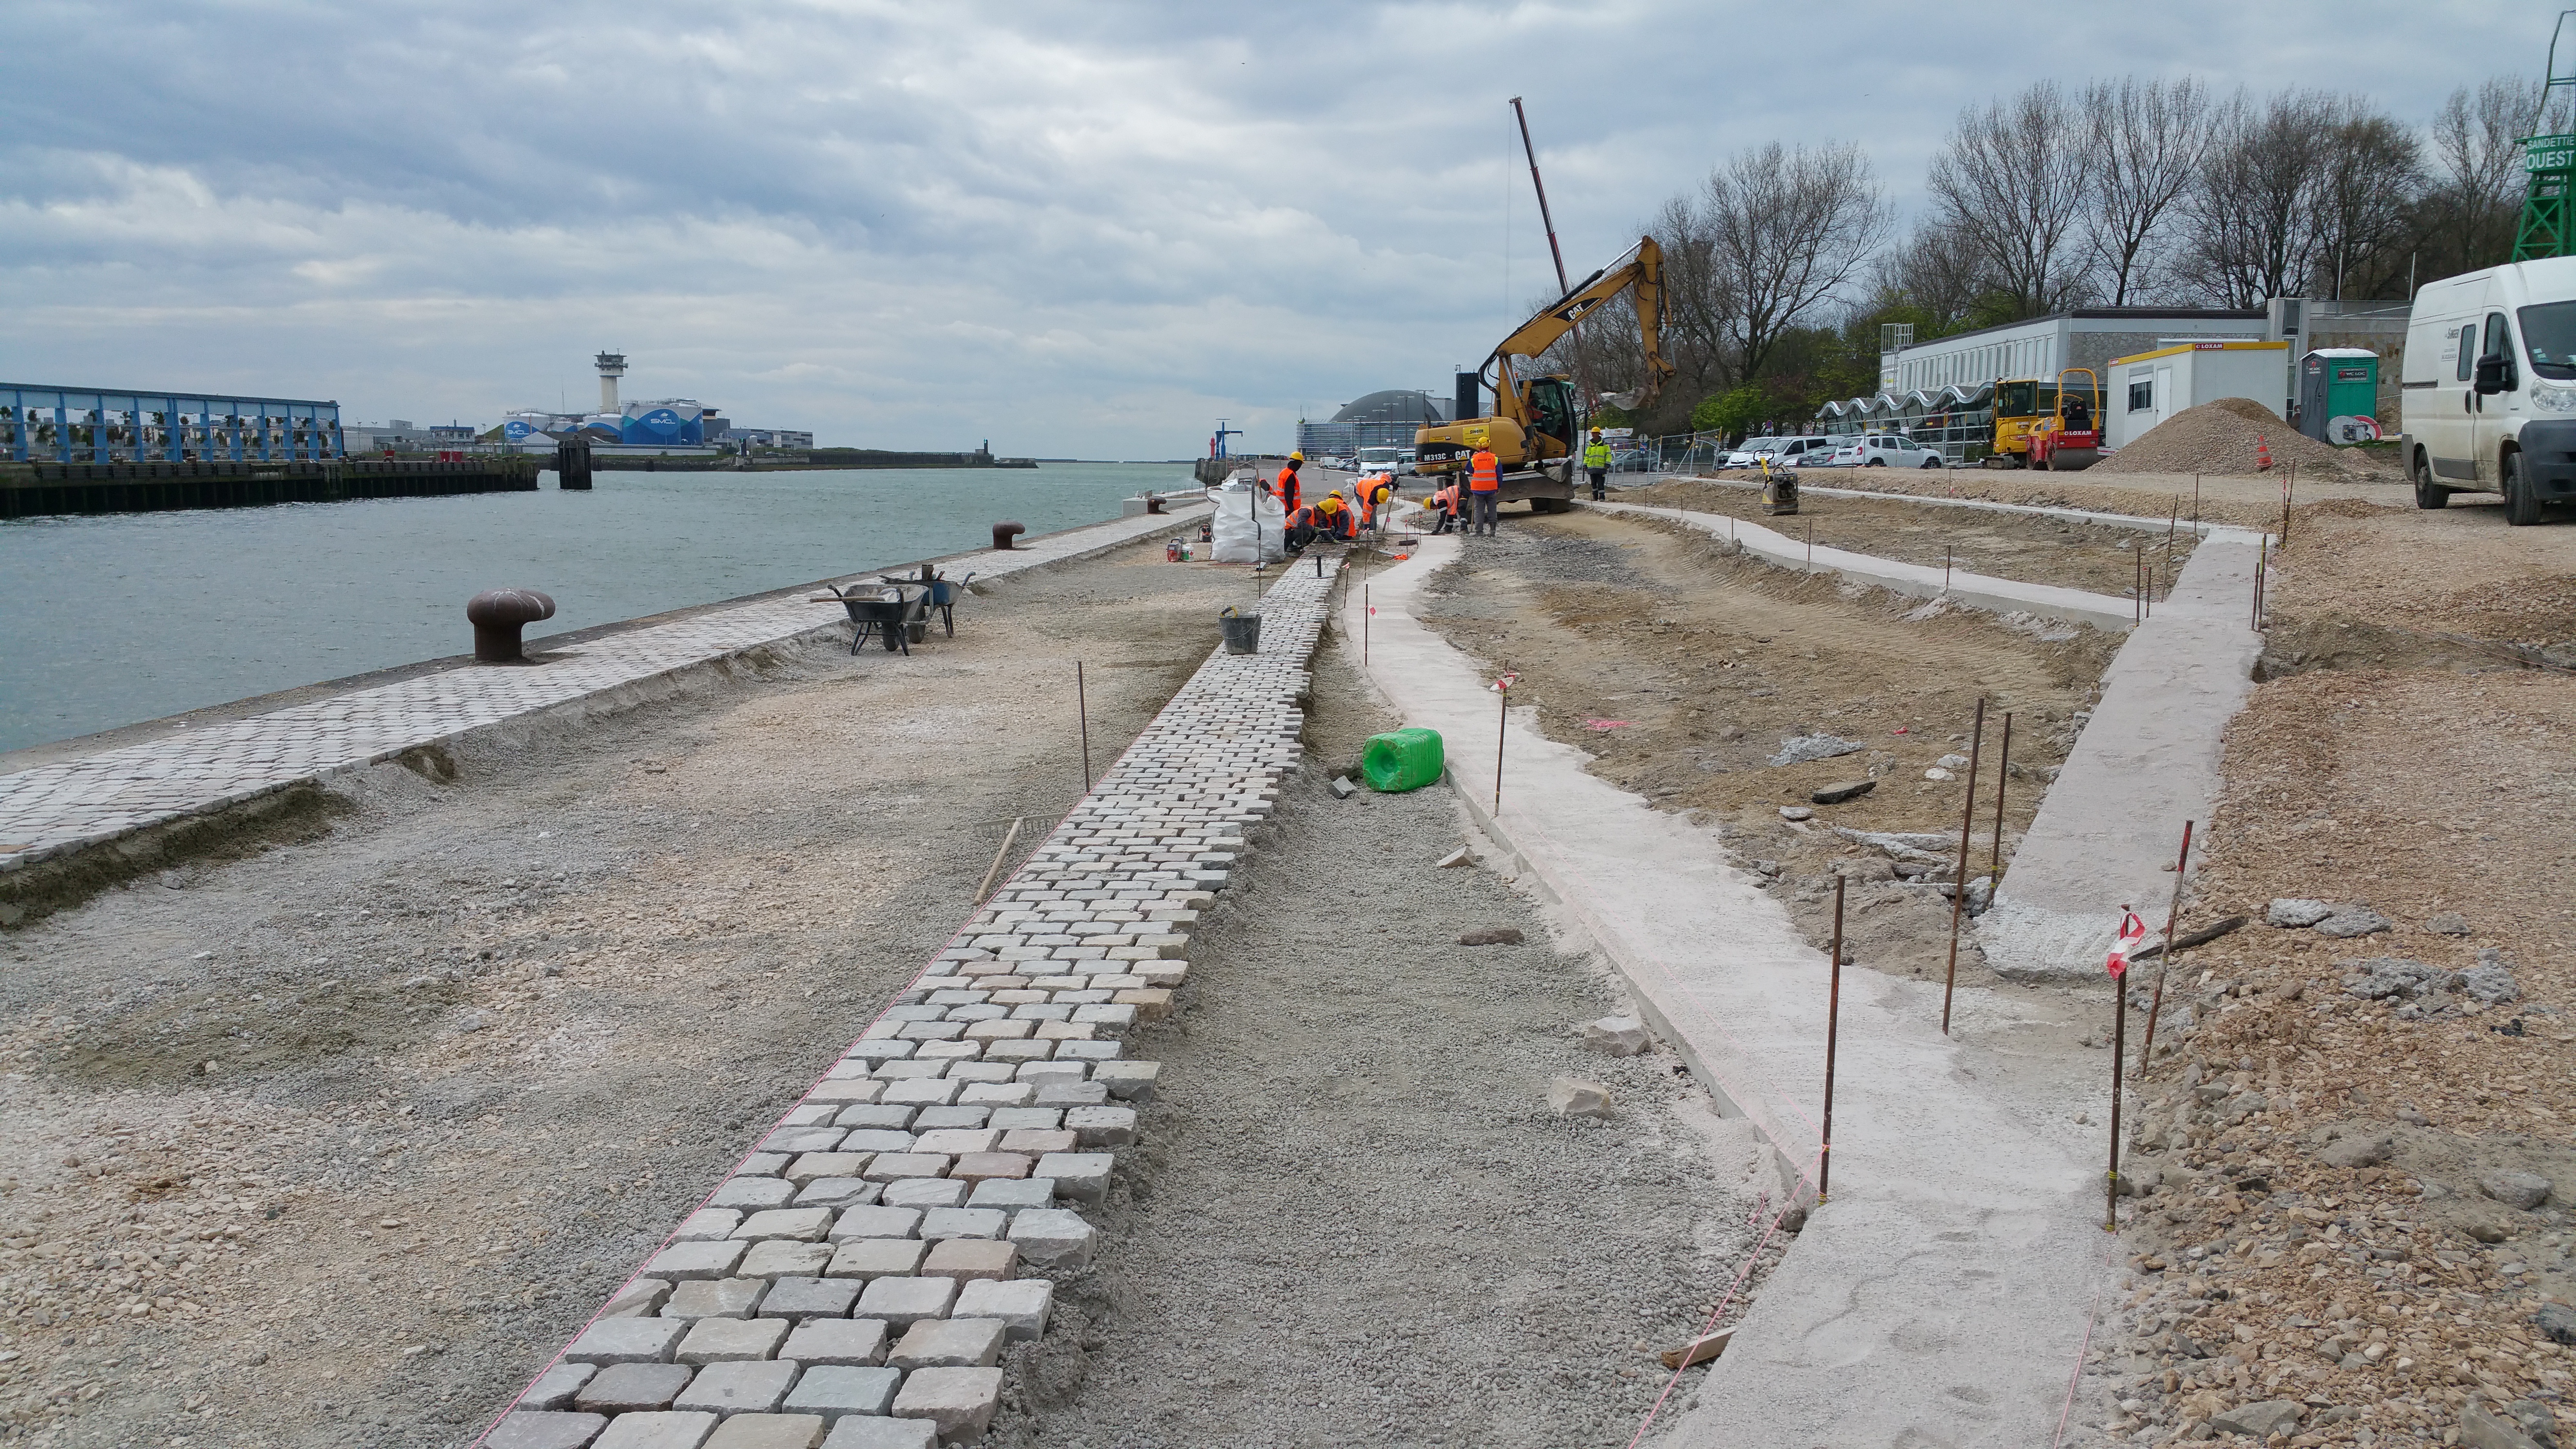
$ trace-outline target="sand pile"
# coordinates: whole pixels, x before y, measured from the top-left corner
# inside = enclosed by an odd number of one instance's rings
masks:
[[[2226,398],[2182,411],[2102,460],[2092,471],[2099,473],[2196,473],[2218,475],[2252,475],[2258,471],[2257,440],[2267,441],[2275,471],[2294,461],[2300,476],[2351,482],[2399,481],[2396,470],[2369,462],[2353,450],[2336,448],[2302,436],[2260,404],[2247,398]]]

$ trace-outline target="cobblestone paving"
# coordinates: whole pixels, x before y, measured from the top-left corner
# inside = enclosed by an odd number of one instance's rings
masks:
[[[361,768],[463,733],[804,634],[835,622],[832,606],[808,603],[801,592],[552,649],[542,665],[466,666],[190,731],[175,737],[0,776],[0,872],[190,814],[211,811],[341,771]],[[1124,519],[1041,537],[1010,553],[976,556],[971,571],[992,578],[1066,560],[1170,529],[1172,514]]]
[[[1080,1269],[1095,1251],[1095,1229],[1080,1210],[1106,1198],[1119,1151],[1137,1141],[1137,1105],[1153,1098],[1159,1064],[1122,1057],[1120,1039],[1131,1025],[1168,1014],[1186,977],[1189,932],[1300,756],[1301,698],[1337,569],[1290,568],[1264,596],[1260,653],[1212,655],[1034,854],[543,1373],[481,1442],[489,1449],[716,1449],[716,1445],[920,1449],[979,1438],[1000,1402],[1006,1348],[1046,1333],[1055,1272]]]

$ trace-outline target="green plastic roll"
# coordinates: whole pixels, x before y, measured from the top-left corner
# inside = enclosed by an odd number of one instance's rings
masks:
[[[1410,727],[1370,737],[1364,749],[1360,767],[1370,786],[1379,792],[1396,793],[1412,791],[1439,779],[1444,765],[1443,741],[1438,731]]]

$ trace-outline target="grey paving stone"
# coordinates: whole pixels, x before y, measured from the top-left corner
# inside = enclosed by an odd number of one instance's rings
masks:
[[[1052,1204],[1055,1186],[1051,1179],[1024,1178],[1020,1179],[986,1179],[976,1184],[966,1204],[969,1209],[991,1209],[1007,1215],[1027,1208],[1045,1208]]]
[[[1091,1078],[1105,1086],[1111,1097],[1124,1101],[1143,1102],[1152,1101],[1161,1063],[1150,1061],[1114,1061],[1098,1063]]]
[[[833,1279],[868,1280],[883,1277],[915,1277],[930,1244],[918,1239],[906,1238],[876,1238],[844,1241],[837,1249],[826,1271]]]
[[[875,1149],[851,1145],[845,1140],[843,1148],[829,1153],[800,1154],[781,1175],[783,1180],[799,1188],[812,1181],[828,1177],[860,1177]],[[848,1135],[855,1137],[862,1134],[854,1132]]]
[[[835,1277],[790,1276],[776,1279],[760,1306],[760,1316],[787,1319],[800,1322],[818,1318],[846,1317],[855,1303],[859,1288],[857,1281]]]
[[[877,1102],[848,1108],[836,1120],[836,1125],[852,1129],[890,1130],[906,1130],[919,1108],[911,1105]]]
[[[1025,1106],[1033,1100],[1035,1089],[1033,1084],[1012,1081],[1008,1082],[970,1082],[960,1093],[960,1105],[980,1105],[1001,1108]]]
[[[795,1154],[833,1151],[844,1134],[838,1127],[780,1127],[762,1140],[762,1151]]]
[[[944,1063],[980,1057],[983,1043],[967,1040],[925,1042],[919,1054],[921,1060]]]
[[[671,1405],[678,1410],[701,1410],[722,1415],[771,1412],[777,1408],[801,1372],[801,1366],[789,1360],[721,1361],[707,1365]]]
[[[637,1278],[624,1285],[602,1310],[599,1317],[605,1319],[654,1316],[672,1292],[672,1284],[663,1280],[648,1278]]]
[[[971,1187],[962,1180],[942,1178],[915,1178],[886,1183],[880,1198],[882,1204],[923,1209],[960,1205]]]
[[[822,1449],[935,1449],[938,1443],[936,1426],[928,1420],[884,1418],[852,1415],[838,1420]]]
[[[596,1321],[582,1332],[565,1352],[565,1360],[598,1365],[668,1362],[689,1326],[685,1323],[654,1318],[621,1318]]]
[[[1048,1128],[1016,1128],[1005,1133],[1001,1144],[1004,1151],[1037,1156],[1075,1151],[1080,1145],[1078,1134],[1068,1128],[1052,1127]]]
[[[795,1186],[772,1174],[759,1177],[737,1176],[721,1184],[709,1200],[709,1207],[742,1210],[757,1210],[785,1206],[791,1201],[796,1190]]]
[[[889,1039],[880,1038],[860,1041],[843,1053],[843,1060],[877,1063],[910,1057],[914,1049],[913,1043]]]
[[[814,1367],[819,1365],[862,1366],[882,1363],[889,1333],[884,1322],[872,1319],[813,1320],[795,1327],[780,1349],[780,1357]]]
[[[908,1374],[894,1404],[895,1417],[925,1419],[935,1425],[943,1441],[971,1441],[984,1433],[998,1404],[1002,1373],[999,1368],[927,1368]]]
[[[522,1409],[506,1415],[482,1442],[484,1449],[587,1449],[610,1421],[604,1416],[590,1413],[539,1411]]]
[[[884,1128],[859,1128],[851,1131],[844,1142],[850,1152],[874,1154],[911,1152],[914,1144],[914,1134],[907,1130]],[[844,1175],[861,1175],[854,1170]]]
[[[816,1084],[809,1092],[807,1101],[815,1103],[849,1105],[877,1102],[883,1088],[881,1079],[868,1078],[827,1079]],[[833,1125],[850,1126],[835,1116]]]
[[[913,1124],[913,1129],[917,1135],[933,1130],[964,1129],[979,1129],[987,1124],[991,1109],[988,1105],[961,1103],[952,1105],[923,1108]],[[975,1084],[970,1083],[961,1088],[961,1092]],[[915,1148],[926,1151],[943,1149]]]
[[[1085,1081],[1052,1082],[1039,1086],[1034,1105],[1045,1107],[1069,1108],[1079,1106],[1104,1105],[1108,1098],[1108,1089],[1103,1082]]]
[[[780,1122],[784,1126],[829,1126],[836,1109],[831,1105],[805,1100],[792,1107]]]
[[[702,1449],[719,1422],[716,1415],[700,1412],[652,1412],[621,1415],[613,1420],[594,1445],[594,1449]]]
[[[647,1265],[646,1271],[652,1276],[675,1282],[712,1279],[735,1276],[751,1244],[741,1240],[729,1239],[718,1242],[679,1243],[663,1249]]]
[[[784,1319],[704,1319],[693,1323],[673,1355],[682,1364],[702,1365],[715,1363],[759,1360],[771,1358],[791,1327]]]
[[[911,1325],[887,1356],[889,1365],[907,1372],[925,1368],[990,1366],[996,1361],[1008,1326],[998,1320],[980,1319],[924,1320]]]
[[[871,1075],[885,1083],[909,1080],[935,1079],[946,1075],[946,1061],[915,1058],[907,1060],[880,1064]],[[880,1102],[887,1100],[881,1095]]]
[[[1035,1040],[1018,1040],[989,1043],[983,1054],[985,1060],[1024,1061],[1042,1061],[1054,1056],[1053,1043]]]
[[[854,1176],[818,1178],[807,1183],[796,1195],[795,1206],[812,1206],[837,1209],[873,1203],[879,1195],[880,1186]]]
[[[776,1176],[791,1158],[789,1153],[755,1152],[747,1155],[736,1167],[733,1175],[737,1177]]]
[[[1088,1264],[1096,1232],[1077,1212],[1061,1209],[1033,1209],[1014,1214],[1007,1238],[1030,1264],[1053,1269],[1077,1269]]]
[[[1008,1278],[1017,1263],[1017,1247],[1008,1241],[959,1237],[941,1241],[932,1246],[921,1270],[921,1275],[948,1277],[959,1281]]]
[[[887,1152],[876,1155],[862,1174],[866,1180],[887,1183],[909,1178],[932,1178],[944,1176],[951,1158],[945,1154],[916,1152],[902,1153]]]
[[[1051,1108],[1021,1107],[996,1109],[991,1115],[989,1125],[1006,1132],[1014,1130],[1052,1130],[1060,1127],[1063,1109]]]
[[[809,1207],[765,1210],[751,1214],[739,1225],[732,1237],[752,1241],[777,1240],[820,1241],[832,1225],[833,1214],[830,1209]]]
[[[925,1241],[953,1238],[999,1238],[1007,1225],[1007,1215],[997,1210],[971,1207],[935,1208],[925,1213],[919,1228],[919,1237]]]
[[[892,1104],[931,1105],[946,1105],[952,1102],[964,1083],[940,1078],[895,1081],[890,1083],[881,1101]]]
[[[1008,1338],[1014,1341],[1032,1340],[1042,1335],[1051,1307],[1053,1283],[1044,1279],[1015,1279],[1002,1281],[980,1280],[965,1282],[951,1311],[960,1319],[990,1319],[1005,1324]]]
[[[969,1023],[948,1021],[913,1021],[904,1023],[897,1031],[898,1037],[925,1042],[951,1041],[961,1038],[969,1029]]]
[[[1052,1153],[1038,1159],[1033,1175],[1055,1179],[1059,1197],[1089,1203],[1098,1203],[1105,1198],[1114,1158],[1108,1153]]]
[[[1120,1058],[1124,1051],[1119,1042],[1107,1040],[1077,1040],[1060,1043],[1056,1054],[1059,1059],[1088,1061],[1096,1067],[1099,1063]]]
[[[725,1419],[702,1449],[817,1449],[824,1439],[828,1423],[823,1417],[805,1413],[744,1413]]]
[[[1040,1087],[1052,1084],[1086,1080],[1090,1069],[1090,1064],[1076,1060],[1049,1060],[1024,1063],[1018,1069],[1018,1080]]]
[[[952,1062],[944,1073],[948,1078],[971,1084],[1008,1082],[1012,1079],[1013,1067],[1009,1062],[972,1060]]]
[[[523,1393],[517,1403],[518,1409],[534,1411],[561,1410],[569,1407],[575,1394],[597,1371],[596,1365],[565,1362],[552,1365]]]
[[[692,1365],[665,1363],[623,1363],[606,1366],[575,1393],[573,1404],[577,1411],[612,1415],[668,1408],[676,1396],[684,1390],[696,1371]]]
[[[853,1314],[882,1320],[894,1327],[903,1327],[920,1320],[944,1317],[955,1296],[957,1284],[948,1278],[888,1277],[869,1281]]]
[[[808,1368],[783,1405],[788,1411],[818,1414],[835,1421],[847,1415],[887,1415],[903,1375],[898,1369],[887,1367],[816,1366]]]
[[[923,1216],[922,1209],[880,1205],[853,1208],[843,1211],[829,1236],[832,1241],[839,1242],[862,1238],[897,1238],[915,1236]]]
[[[786,1240],[773,1240],[752,1245],[736,1272],[743,1277],[773,1278],[784,1276],[820,1276],[833,1253],[830,1243]]]
[[[953,1179],[971,1183],[995,1179],[1024,1179],[1030,1175],[1035,1154],[1015,1151],[994,1151],[962,1154],[953,1161],[946,1175]]]
[[[693,1320],[708,1318],[744,1318],[752,1316],[771,1286],[765,1280],[738,1278],[692,1281],[679,1284],[662,1310],[661,1316],[672,1319]]]
[[[1107,1148],[1131,1145],[1135,1140],[1136,1110],[1130,1107],[1112,1106],[1068,1108],[1063,1125],[1075,1133],[1080,1146],[1089,1149]]]
[[[719,1241],[734,1235],[734,1229],[740,1225],[743,1215],[739,1210],[728,1208],[705,1208],[692,1213],[674,1234],[676,1241]]]

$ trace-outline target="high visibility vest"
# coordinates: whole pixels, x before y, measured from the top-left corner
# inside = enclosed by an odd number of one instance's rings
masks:
[[[1606,470],[1612,465],[1613,451],[1606,442],[1594,442],[1586,448],[1584,456],[1584,467],[1588,470]]]
[[[1490,492],[1499,490],[1499,469],[1497,457],[1489,450],[1480,449],[1473,455],[1470,487],[1473,492]]]
[[[1300,488],[1298,471],[1292,466],[1282,466],[1273,489],[1284,511],[1294,511],[1299,505]]]

